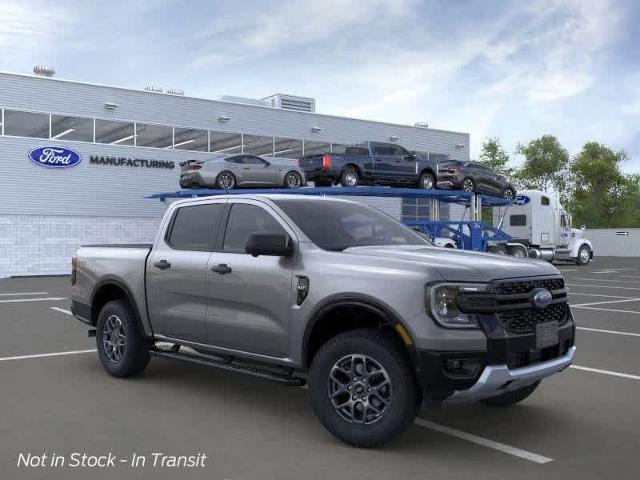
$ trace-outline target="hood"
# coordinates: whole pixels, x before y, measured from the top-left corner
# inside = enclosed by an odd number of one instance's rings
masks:
[[[559,275],[560,273],[555,267],[546,261],[529,259],[521,259],[513,257],[476,252],[433,247],[413,246],[372,246],[370,247],[354,247],[344,250],[346,254],[365,257],[394,259],[403,262],[408,262],[418,266],[434,269],[447,281],[487,282],[492,280],[523,277],[550,275]]]

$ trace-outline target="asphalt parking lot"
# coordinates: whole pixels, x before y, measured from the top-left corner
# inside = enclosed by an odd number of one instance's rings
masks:
[[[544,381],[536,393],[523,403],[504,410],[474,404],[423,410],[412,430],[382,450],[358,450],[338,442],[314,418],[305,389],[284,387],[269,382],[197,366],[153,359],[143,376],[122,381],[108,376],[97,361],[94,339],[86,337],[86,328],[69,315],[67,277],[0,279],[0,440],[0,479],[35,478],[121,478],[306,479],[517,478],[635,478],[639,477],[640,413],[640,258],[597,258],[590,266],[559,265],[565,276],[578,326],[576,363],[571,369]],[[111,452],[120,458],[162,452],[175,455],[207,454],[205,467],[171,469],[116,464],[113,468],[17,467],[19,453],[70,455],[71,451],[100,455]]]

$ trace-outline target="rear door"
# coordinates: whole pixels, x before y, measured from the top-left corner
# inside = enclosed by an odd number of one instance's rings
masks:
[[[294,258],[282,258],[270,256],[254,257],[244,252],[247,240],[252,233],[286,233],[295,240],[295,234],[269,205],[253,200],[231,200],[224,236],[211,256],[207,273],[209,279],[207,289],[207,317],[208,343],[215,346],[285,359],[289,353],[289,321]]]
[[[371,153],[374,166],[373,168],[374,172],[374,178],[377,180],[388,181],[393,178],[393,165],[394,159],[387,144],[371,143]]]
[[[210,255],[215,243],[226,200],[220,200],[215,202],[179,207],[172,216],[163,238],[159,239],[150,255],[147,266],[147,293],[150,316],[154,334],[179,339],[202,343],[206,342],[207,269]]]

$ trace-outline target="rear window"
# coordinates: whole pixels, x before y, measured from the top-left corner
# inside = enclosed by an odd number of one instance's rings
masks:
[[[208,204],[206,205],[201,205],[182,207],[178,209],[174,215],[168,236],[166,240],[169,245],[175,249],[179,250],[198,251],[213,251],[217,232],[222,215],[224,204]]]
[[[526,226],[527,222],[527,216],[524,214],[519,214],[515,215],[511,215],[510,218],[510,226]]]

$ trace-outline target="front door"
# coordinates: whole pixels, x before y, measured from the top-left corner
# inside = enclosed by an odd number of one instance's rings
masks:
[[[177,208],[170,221],[165,238],[159,239],[147,260],[147,288],[149,311],[154,334],[201,343],[206,343],[206,308],[207,302],[206,287],[209,258],[213,249],[224,207],[224,200],[219,202],[188,206]],[[139,289],[144,289],[145,285],[140,285]]]
[[[268,184],[272,183],[272,177],[268,162],[261,158],[253,155],[244,155],[242,158],[242,176],[247,184],[260,185]]]
[[[293,271],[293,258],[266,256],[254,257],[244,252],[249,235],[256,233],[285,233],[294,238],[293,232],[283,225],[275,212],[267,205],[253,200],[236,200],[231,205],[223,241],[217,250],[210,257],[208,270],[207,301],[207,327],[209,344],[241,351],[283,358],[289,356],[289,316],[292,305],[291,295]]]

